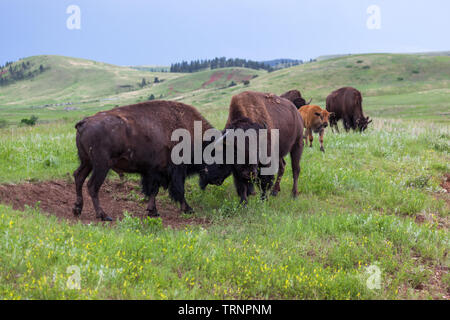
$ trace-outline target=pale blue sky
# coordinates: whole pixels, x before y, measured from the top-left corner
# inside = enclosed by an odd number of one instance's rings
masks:
[[[260,0],[229,0],[225,1],[205,0],[163,0],[154,0],[0,0],[0,64],[23,57],[42,54],[55,54],[85,58],[122,65],[138,65],[142,64],[165,65],[178,61],[223,56],[262,60],[281,58],[309,59],[322,55],[348,53],[436,51],[450,50],[450,1],[446,0],[327,0],[280,0],[276,1]],[[81,8],[81,30],[68,30],[66,26],[66,9],[71,3]],[[369,16],[365,10],[372,4],[378,5],[381,11],[381,30],[369,30],[366,25]]]

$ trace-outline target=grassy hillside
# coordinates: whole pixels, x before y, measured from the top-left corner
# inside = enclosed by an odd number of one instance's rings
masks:
[[[33,79],[21,81],[5,87],[0,87],[0,106],[34,106],[57,103],[86,101],[110,96],[121,92],[140,89],[139,85],[144,77],[152,82],[155,76],[167,80],[180,76],[180,74],[146,72],[124,67],[116,66],[89,60],[51,55],[47,56],[37,56],[24,59],[16,63],[29,62],[35,66],[43,65],[47,70]]]
[[[430,119],[443,122],[450,121],[450,57],[441,56],[414,55],[371,54],[349,56],[307,64],[270,73],[242,68],[230,68],[211,70],[189,74],[169,73],[152,73],[85,60],[53,56],[43,56],[28,58],[35,64],[49,66],[49,70],[31,80],[26,80],[0,88],[0,118],[17,123],[21,119],[35,113],[42,121],[66,118],[73,119],[118,105],[140,102],[148,99],[153,94],[155,98],[172,99],[182,101],[202,109],[215,111],[225,114],[232,95],[245,90],[272,92],[279,94],[294,88],[299,89],[307,99],[312,97],[314,103],[324,106],[326,96],[332,91],[343,86],[353,86],[362,91],[365,111],[372,116],[391,118]],[[154,77],[159,77],[163,82],[140,88],[139,84],[144,77],[153,82]],[[243,86],[242,80],[250,80],[250,86]],[[77,105],[65,105],[69,102],[85,102]],[[232,87],[228,87],[233,80],[237,85]],[[130,88],[120,88],[120,86],[133,86]]]

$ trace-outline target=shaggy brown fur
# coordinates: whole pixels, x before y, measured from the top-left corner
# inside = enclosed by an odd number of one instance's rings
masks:
[[[331,93],[326,100],[326,108],[329,112],[333,112],[334,114],[330,119],[330,123],[331,127],[336,129],[339,133],[337,122],[342,119],[346,132],[351,129],[363,132],[372,121],[369,117],[365,117],[362,108],[362,95],[357,89],[350,87],[343,87]]]
[[[85,180],[92,171],[88,184],[88,190],[93,202],[97,217],[103,220],[111,220],[99,205],[98,192],[110,169],[120,172],[137,173],[141,174],[143,191],[149,198],[148,211],[150,216],[158,216],[155,199],[160,186],[167,187],[172,198],[181,203],[181,207],[184,212],[188,212],[192,210],[184,198],[184,183],[186,176],[196,173],[201,173],[203,166],[189,165],[174,165],[171,160],[171,149],[179,142],[171,141],[172,130],[183,128],[191,132],[191,140],[194,136],[194,121],[201,121],[203,132],[212,127],[195,108],[181,103],[169,101],[151,101],[100,112],[77,123],[76,143],[81,164],[74,174],[76,186],[77,199],[73,211],[75,215],[80,215],[83,207],[82,187]]]
[[[281,95],[281,97],[289,100],[294,103],[294,104],[297,108],[298,109],[305,105],[309,104],[312,100],[312,98],[309,103],[306,103],[305,99],[302,97],[300,91],[296,90],[291,90]]]
[[[330,113],[327,111],[316,105],[307,105],[300,108],[299,111],[302,117],[305,127],[305,141],[309,136],[310,146],[312,148],[313,136],[313,132],[319,133],[320,149],[323,153],[324,151],[323,143],[324,129],[328,126]]]
[[[279,169],[278,176],[271,194],[276,195],[280,190],[280,181],[284,172],[285,163],[284,158],[289,152],[291,156],[294,182],[292,191],[295,197],[298,193],[298,178],[300,170],[300,160],[303,149],[303,123],[300,115],[291,101],[273,94],[257,92],[246,91],[232,97],[230,105],[227,126],[237,119],[243,118],[247,118],[265,128],[269,129],[269,142],[268,150],[270,150],[270,129],[279,129]]]

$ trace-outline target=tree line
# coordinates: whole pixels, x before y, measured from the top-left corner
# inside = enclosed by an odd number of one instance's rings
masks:
[[[23,61],[22,63],[6,62],[4,65],[0,66],[0,86],[5,86],[20,80],[30,79],[43,72],[48,69],[41,64],[38,68],[33,69],[33,65],[28,60],[27,62]]]
[[[236,58],[232,59],[233,58],[228,59],[224,57],[218,58],[217,57],[213,59],[199,60],[194,60],[189,62],[185,61],[178,63],[173,63],[170,68],[170,72],[177,72],[190,73],[199,71],[207,69],[213,69],[231,67],[241,67],[259,70],[262,69],[270,72],[274,70],[274,68],[264,63],[250,60]]]

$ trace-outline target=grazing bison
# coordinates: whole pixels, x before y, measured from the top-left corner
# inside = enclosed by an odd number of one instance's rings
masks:
[[[339,133],[337,122],[342,119],[345,130],[348,131],[351,129],[358,130],[362,133],[373,120],[369,121],[369,117],[364,116],[362,108],[362,95],[357,89],[350,87],[344,87],[333,92],[326,98],[326,110],[335,114],[330,117],[330,123],[331,127],[336,129]]]
[[[303,149],[303,123],[301,117],[294,104],[290,101],[272,94],[256,92],[246,91],[232,97],[227,124],[225,129],[234,128],[240,128],[245,129],[257,126],[268,129],[267,150],[270,150],[271,138],[271,129],[279,129],[279,163],[277,179],[271,195],[276,195],[280,190],[280,181],[283,175],[285,166],[285,162],[283,158],[290,152],[293,172],[293,187],[292,192],[295,197],[298,193],[298,178],[300,171],[300,160]],[[224,175],[233,175],[237,192],[241,199],[241,202],[245,204],[249,195],[253,192],[253,180],[248,173],[259,169],[257,182],[262,192],[262,198],[266,198],[266,192],[271,186],[273,182],[273,175],[260,175],[262,165],[258,163],[259,168],[252,167],[248,167],[246,171],[237,164],[227,169],[223,167],[216,167],[214,172],[210,171],[204,176],[203,187],[208,184],[208,179],[215,179],[218,177],[223,180]]]
[[[111,221],[100,205],[98,196],[99,190],[105,179],[110,169],[120,173],[126,172],[140,174],[144,194],[150,198],[147,209],[149,216],[159,216],[156,206],[155,199],[161,186],[168,188],[171,198],[180,203],[182,211],[187,213],[192,211],[185,198],[184,184],[186,177],[197,173],[201,175],[208,169],[202,164],[186,164],[174,165],[171,159],[171,150],[178,143],[170,140],[174,130],[182,128],[188,130],[193,138],[194,121],[201,121],[203,132],[212,127],[195,108],[181,103],[166,101],[152,101],[138,104],[120,107],[109,111],[100,112],[77,123],[76,141],[80,162],[80,166],[74,173],[77,197],[73,212],[77,217],[81,214],[83,206],[82,186],[88,175],[93,172],[88,182],[88,190],[93,202],[97,218],[107,221]],[[214,184],[223,183],[217,179],[210,182]]]
[[[320,149],[323,153],[324,151],[323,143],[324,129],[328,126],[329,120],[329,116],[334,114],[327,111],[316,105],[307,105],[300,108],[299,111],[302,117],[304,123],[305,129],[305,142],[309,136],[310,147],[312,147],[313,137],[313,133],[319,133]]]
[[[301,95],[300,91],[296,90],[291,90],[281,95],[281,97],[291,101],[296,107],[298,109],[305,105],[309,105],[311,103],[312,99],[307,103],[306,102],[304,98]]]

